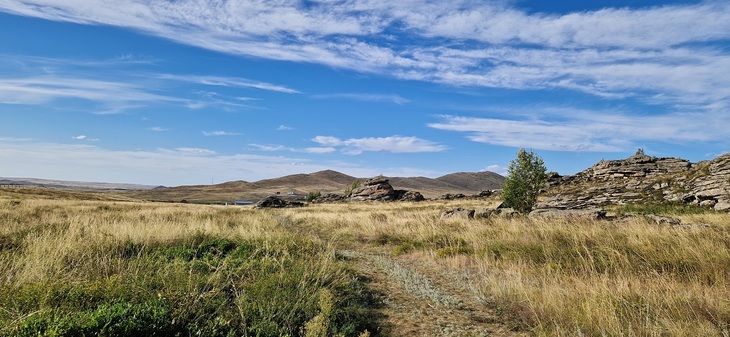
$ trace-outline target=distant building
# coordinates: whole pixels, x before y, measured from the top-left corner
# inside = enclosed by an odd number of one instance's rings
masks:
[[[251,201],[237,201],[239,200],[233,202],[235,203],[232,204],[239,206],[251,205],[254,203]]]

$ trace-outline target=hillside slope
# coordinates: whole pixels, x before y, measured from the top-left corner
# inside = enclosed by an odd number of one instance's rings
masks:
[[[356,178],[333,170],[327,170],[306,174],[297,174],[254,182],[236,181],[213,185],[182,186],[130,192],[132,196],[146,200],[163,201],[171,200],[176,201],[184,199],[191,202],[211,202],[218,203],[231,202],[235,200],[256,200],[269,195],[278,194],[295,198],[303,198],[308,192],[335,193],[342,194],[352,183],[358,180],[362,181],[367,178]],[[444,194],[451,193],[476,194],[484,190],[496,189],[500,187],[504,178],[493,172],[481,172],[467,173],[463,172],[448,175],[434,179],[423,177],[389,177],[391,185],[397,189],[418,191],[428,198],[434,198]]]

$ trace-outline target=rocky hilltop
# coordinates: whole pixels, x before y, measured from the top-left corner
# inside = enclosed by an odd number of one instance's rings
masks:
[[[694,163],[678,158],[663,158],[653,157],[642,154],[637,154],[626,159],[602,161],[583,171],[571,176],[550,175],[549,186],[546,191],[548,198],[538,203],[537,208],[567,209],[577,209],[599,207],[604,205],[649,202],[663,202],[667,201],[688,203],[720,210],[730,210],[730,154],[725,154],[713,160]]]

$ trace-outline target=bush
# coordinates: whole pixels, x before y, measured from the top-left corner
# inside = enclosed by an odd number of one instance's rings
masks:
[[[529,152],[522,148],[517,152],[517,158],[511,161],[508,170],[508,176],[503,184],[502,198],[504,206],[513,208],[522,213],[527,213],[531,211],[537,201],[537,197],[540,190],[544,185],[547,179],[546,169],[543,160],[531,150]]]
[[[321,196],[321,192],[317,191],[318,192],[309,192],[305,200],[307,202],[311,202],[317,198]]]

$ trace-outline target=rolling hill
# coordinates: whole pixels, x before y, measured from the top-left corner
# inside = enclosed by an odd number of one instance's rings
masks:
[[[269,195],[277,194],[301,198],[311,192],[332,193],[344,193],[345,189],[357,180],[363,180],[367,178],[356,178],[333,170],[326,170],[308,174],[297,174],[271,179],[267,179],[254,182],[236,181],[213,185],[204,185],[164,187],[126,192],[131,196],[145,200],[162,201],[172,200],[179,201],[184,199],[191,202],[211,202],[218,203],[231,202],[235,200],[247,200],[254,201]],[[433,198],[448,193],[476,194],[482,191],[500,188],[504,179],[501,175],[491,172],[462,172],[446,175],[438,178],[414,177],[389,177],[391,185],[396,189],[413,190],[421,193],[428,198]]]

